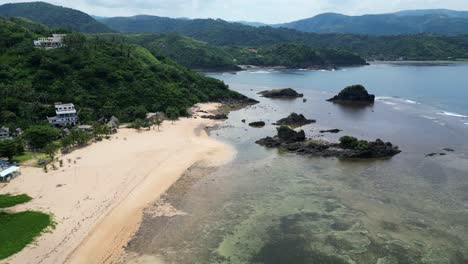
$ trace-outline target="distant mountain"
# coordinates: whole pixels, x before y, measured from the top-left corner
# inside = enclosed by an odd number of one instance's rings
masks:
[[[430,33],[444,35],[453,35],[468,34],[468,12],[438,9],[436,10],[412,10],[389,14],[366,15],[358,16],[349,16],[340,14],[332,13],[321,14],[314,17],[283,24],[274,25],[274,27],[279,27],[293,29],[305,32],[324,33],[343,33],[358,34],[381,35],[398,35],[409,34]]]
[[[32,2],[26,3],[5,4],[0,6],[0,16],[5,17],[23,17],[43,24],[51,28],[60,28],[88,33],[104,33],[113,32],[108,27],[97,21],[92,17],[85,13],[73,9],[61,7],[42,2]]]
[[[445,15],[449,17],[460,18],[468,18],[468,11],[459,11],[444,9],[423,9],[419,10],[408,10],[400,11],[392,14],[394,14],[400,16],[420,16],[437,14],[441,15]]]
[[[259,22],[255,22],[241,21],[235,21],[232,23],[238,23],[249,26],[255,27],[270,26],[267,24]]]

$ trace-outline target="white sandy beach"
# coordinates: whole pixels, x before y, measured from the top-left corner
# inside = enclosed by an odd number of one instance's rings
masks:
[[[213,124],[214,121],[203,119],[185,118],[172,124],[167,120],[161,128],[161,133],[156,130],[138,132],[132,129],[121,129],[112,138],[75,151],[60,158],[64,160],[64,167],[44,173],[41,168],[22,168],[22,175],[1,189],[0,193],[29,194],[34,200],[26,204],[17,206],[13,210],[35,210],[52,213],[57,224],[55,229],[42,235],[35,244],[29,246],[1,263],[111,263],[117,260],[126,244],[139,227],[143,209],[150,203],[156,200],[192,165],[197,162],[206,162],[206,166],[216,166],[230,161],[235,155],[233,148],[208,136],[202,128]],[[206,111],[216,110],[217,104],[202,104],[201,108]]]

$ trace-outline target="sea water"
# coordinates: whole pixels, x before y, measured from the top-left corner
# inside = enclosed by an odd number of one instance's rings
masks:
[[[417,66],[408,65],[378,64],[364,67],[342,69],[334,71],[286,70],[256,70],[225,74],[215,73],[208,75],[223,80],[233,89],[260,101],[257,105],[231,113],[218,129],[211,132],[212,136],[235,146],[238,152],[236,159],[230,164],[214,169],[195,168],[169,191],[164,200],[187,214],[173,217],[158,217],[146,216],[139,231],[126,250],[131,253],[157,256],[167,263],[295,263],[468,263],[468,124],[468,73],[468,64],[432,65]],[[253,143],[259,138],[275,135],[275,126],[270,124],[292,112],[300,113],[318,122],[302,127],[308,137],[333,141],[344,135],[350,135],[369,140],[380,138],[398,145],[403,153],[389,159],[369,160],[346,160],[301,156],[264,148]],[[350,84],[362,84],[377,96],[376,104],[366,107],[346,107],[324,101]],[[275,100],[259,97],[257,93],[263,90],[290,86],[303,94],[307,100]],[[263,128],[251,128],[246,123],[263,120],[268,124]],[[342,132],[338,134],[323,134],[318,131],[338,127]],[[427,158],[428,153],[439,153]]]

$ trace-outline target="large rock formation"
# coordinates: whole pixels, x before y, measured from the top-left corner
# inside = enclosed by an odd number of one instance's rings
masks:
[[[287,151],[303,155],[309,155],[325,157],[354,158],[380,158],[393,156],[401,152],[397,146],[393,146],[390,142],[384,142],[378,138],[376,141],[371,142],[363,140],[359,140],[353,137],[346,136],[341,138],[339,143],[334,143],[322,141],[307,140],[304,131],[297,132],[285,126],[278,128],[278,135],[274,137],[267,137],[259,140],[255,143],[270,148],[280,148]]]
[[[345,88],[337,95],[332,98],[328,99],[327,101],[338,103],[352,103],[369,104],[373,104],[375,100],[375,95],[369,94],[363,85],[353,85],[353,86],[349,86]]]
[[[263,127],[267,124],[263,121],[257,121],[249,123],[249,126],[257,128],[259,128]]]
[[[303,97],[303,94],[300,94],[291,88],[286,88],[282,89],[276,89],[268,91],[264,91],[257,93],[264,97],[269,98],[296,98]]]
[[[313,123],[314,123],[317,121],[315,120],[305,118],[305,116],[301,114],[293,113],[291,113],[288,117],[278,120],[274,125],[290,126],[294,127],[298,127]]]

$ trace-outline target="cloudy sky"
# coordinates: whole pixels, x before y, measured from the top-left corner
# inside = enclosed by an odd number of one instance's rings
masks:
[[[468,10],[468,0],[44,0],[50,3],[77,9],[93,15],[104,16],[127,16],[139,14],[147,14],[172,17],[207,18],[220,18],[232,21],[256,21],[270,23],[286,22],[308,17],[325,12],[335,12],[353,15],[390,12],[408,9],[418,9],[441,8],[461,10]],[[9,2],[26,2],[19,0],[0,0],[1,4]]]

